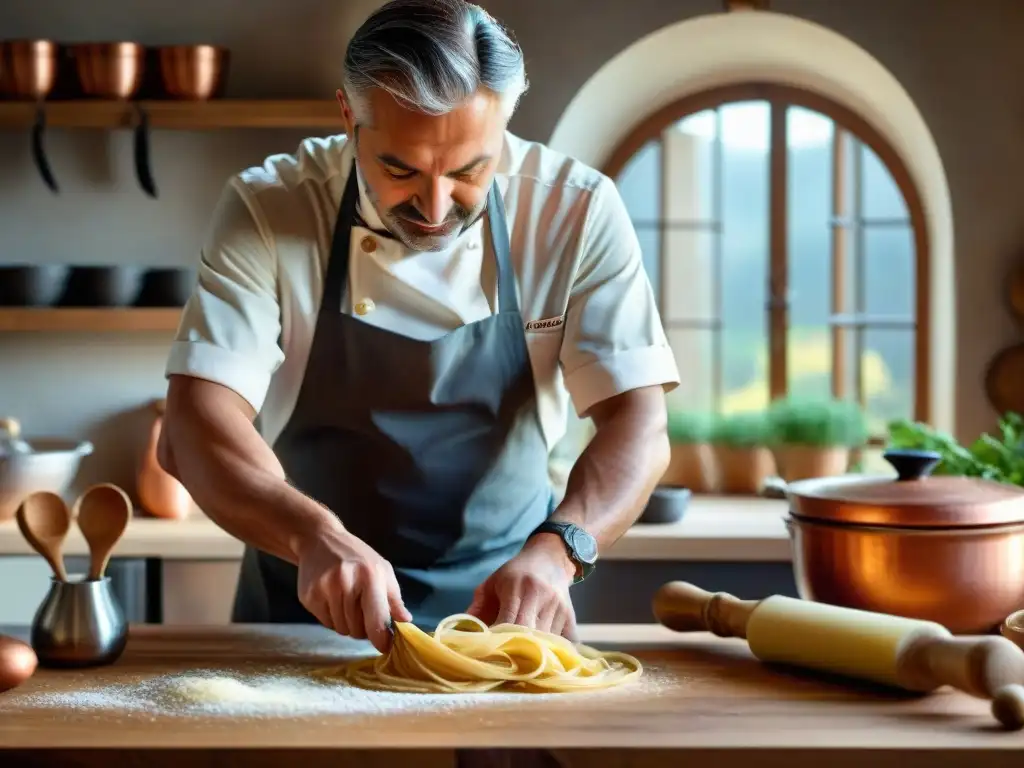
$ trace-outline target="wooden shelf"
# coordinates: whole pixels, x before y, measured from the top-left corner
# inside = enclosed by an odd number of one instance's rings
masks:
[[[0,307],[0,332],[134,332],[175,331],[178,326],[182,310],[177,308],[16,308]]]
[[[151,127],[155,129],[184,130],[204,130],[230,128],[325,128],[334,133],[343,133],[340,108],[335,100],[248,100],[224,99],[197,102],[185,101],[143,101],[138,103],[146,112]],[[45,102],[46,124],[56,128],[111,129],[132,128],[137,122],[136,104],[131,102],[87,100]],[[35,121],[37,106],[31,102],[0,102],[0,129],[29,129]]]

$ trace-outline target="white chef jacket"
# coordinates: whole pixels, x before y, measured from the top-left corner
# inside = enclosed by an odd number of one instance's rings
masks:
[[[544,437],[550,450],[565,433],[570,398],[580,416],[601,400],[635,388],[660,384],[668,391],[679,384],[678,372],[643,265],[638,240],[618,190],[608,177],[565,155],[507,133],[495,178],[505,202],[516,282]],[[183,312],[165,371],[209,380],[234,390],[260,413],[259,428],[271,446],[288,422],[299,392],[315,328],[338,208],[352,165],[353,148],[344,135],[304,140],[295,155],[275,155],[231,178],[222,192],[202,251],[197,285]],[[355,227],[351,238],[348,283],[341,307],[361,320],[406,336],[427,341],[490,315],[497,301],[494,259],[482,218],[445,251],[420,253],[406,249],[400,241],[373,233],[384,228],[360,176],[359,212],[367,228]]]

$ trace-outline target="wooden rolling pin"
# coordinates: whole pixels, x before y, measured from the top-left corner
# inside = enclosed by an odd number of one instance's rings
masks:
[[[1003,636],[955,637],[944,627],[936,623],[840,607],[776,595],[758,601],[742,600],[724,592],[713,594],[686,582],[670,582],[658,590],[653,601],[653,614],[665,627],[680,632],[710,632],[721,637],[745,638],[753,655],[762,661],[796,666],[870,681],[922,693],[947,685],[991,702],[993,715],[1006,729],[1024,729],[1024,651]]]

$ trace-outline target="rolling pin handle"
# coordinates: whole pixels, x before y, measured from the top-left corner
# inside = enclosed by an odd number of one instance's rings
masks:
[[[746,626],[750,615],[758,605],[758,601],[745,601],[723,592],[711,593],[687,582],[676,581],[665,584],[657,591],[652,602],[653,613],[658,622],[670,629],[679,632],[710,632],[722,637],[746,638]]]
[[[994,717],[1008,730],[1021,730],[1024,726],[1024,686],[1017,684],[1010,684],[998,690],[992,700],[991,710]]]
[[[911,640],[901,654],[898,663],[898,672],[902,684],[910,690],[929,691],[947,685],[979,698],[991,700],[993,714],[1004,727],[1015,730],[1024,728],[1024,664],[1024,652],[1011,641],[1003,637],[954,637],[926,634]]]

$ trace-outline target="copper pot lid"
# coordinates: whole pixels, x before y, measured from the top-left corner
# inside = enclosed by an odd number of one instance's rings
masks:
[[[941,455],[933,451],[910,450],[891,450],[882,454],[897,472],[897,478],[852,475],[796,481],[787,485],[786,490],[792,512],[795,516],[836,522],[895,527],[959,527],[997,525],[1024,522],[1024,488],[981,478],[960,476],[929,476],[941,460]]]

